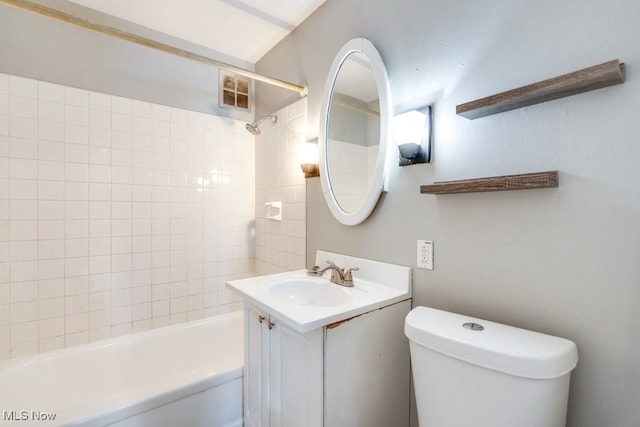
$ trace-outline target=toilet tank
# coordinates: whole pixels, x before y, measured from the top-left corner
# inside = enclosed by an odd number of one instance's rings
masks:
[[[570,375],[578,360],[575,343],[566,339],[426,307],[416,307],[405,318],[405,333],[410,341],[411,359],[419,423],[420,427],[565,427]]]

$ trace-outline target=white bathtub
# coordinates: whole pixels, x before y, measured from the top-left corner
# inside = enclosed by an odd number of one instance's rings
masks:
[[[59,426],[178,427],[200,426],[205,427],[242,426],[243,315],[241,311],[207,319],[157,329],[76,347],[8,361],[0,363],[0,426]]]

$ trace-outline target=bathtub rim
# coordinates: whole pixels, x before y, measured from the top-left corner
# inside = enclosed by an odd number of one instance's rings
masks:
[[[120,343],[126,343],[144,337],[150,337],[170,331],[184,329],[188,327],[197,326],[211,322],[216,319],[241,317],[243,321],[243,310],[240,310],[195,320],[169,325],[151,329],[99,340],[83,344],[53,350],[35,354],[28,355],[0,361],[0,371],[28,366],[39,361],[44,361],[52,359],[61,354],[72,350],[82,353],[97,349],[104,348]]]

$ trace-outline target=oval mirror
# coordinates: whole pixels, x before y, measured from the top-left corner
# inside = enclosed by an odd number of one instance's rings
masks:
[[[371,42],[366,39],[358,38],[347,42],[337,55],[333,63],[326,83],[322,106],[319,137],[320,141],[320,176],[325,199],[334,217],[343,224],[354,225],[361,223],[370,215],[386,185],[387,163],[387,145],[391,107],[389,85],[386,70],[379,54]]]

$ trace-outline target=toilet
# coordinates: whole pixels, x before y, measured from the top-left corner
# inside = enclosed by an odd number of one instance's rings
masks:
[[[566,339],[426,307],[416,307],[405,318],[405,334],[409,340],[419,427],[565,427],[570,378],[570,374],[576,365],[578,358],[575,343]]]

